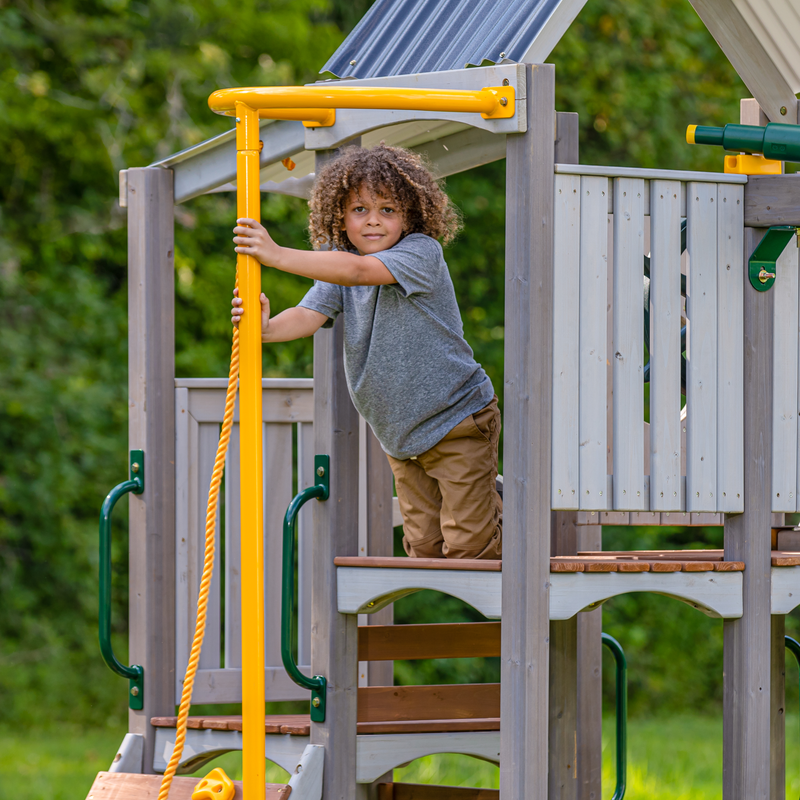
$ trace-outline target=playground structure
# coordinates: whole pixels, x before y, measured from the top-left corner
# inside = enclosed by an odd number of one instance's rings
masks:
[[[242,356],[242,407],[234,421],[224,487],[224,573],[218,563],[211,584],[206,636],[194,688],[194,703],[241,702],[253,661],[241,645],[264,642],[264,680],[257,700],[311,699],[286,673],[281,645],[282,523],[294,494],[318,482],[316,455],[329,456],[329,499],[299,510],[298,660],[302,674],[325,677],[324,714],[257,719],[258,738],[240,716],[191,718],[179,772],[193,771],[225,751],[258,747],[292,774],[291,793],[297,798],[408,797],[390,778],[392,769],[424,754],[455,751],[500,763],[502,798],[600,798],[600,604],[616,595],[637,590],[666,594],[724,621],[724,797],[784,797],[784,616],[800,602],[800,552],[781,515],[799,510],[798,433],[798,252],[792,243],[777,251],[774,275],[755,288],[746,265],[768,227],[800,225],[800,189],[796,178],[579,165],[576,115],[555,113],[553,68],[541,63],[510,63],[493,66],[355,79],[309,87],[293,108],[287,89],[279,121],[258,121],[258,97],[240,93],[237,129],[151,167],[127,170],[120,191],[129,216],[130,446],[144,452],[131,476],[131,661],[144,671],[131,691],[130,732],[111,771],[96,783],[135,798],[148,773],[164,771],[175,744],[175,708],[189,656],[202,557],[206,500],[225,402],[225,380],[174,380],[173,206],[236,179],[236,158],[249,162],[248,216],[258,218],[258,189],[304,195],[313,170],[346,143],[385,141],[425,152],[440,176],[507,158],[506,340],[504,395],[504,563],[392,558],[392,525],[398,523],[388,465],[376,441],[350,403],[343,372],[340,324],[314,335],[314,380],[262,380],[253,338]],[[780,60],[720,28],[719,3],[703,2],[697,9],[757,99],[742,104],[742,123],[798,122],[789,76],[779,82]],[[601,524],[725,524],[725,551],[602,552]],[[393,659],[500,655],[501,684],[468,687],[393,687]],[[453,626],[392,626],[391,603],[422,588],[458,596],[495,622]],[[528,50],[509,59],[542,61],[573,18],[581,4],[561,2],[562,17],[534,29]],[[248,569],[264,581],[263,636],[252,631],[240,592]],[[410,89],[441,100],[449,91],[493,94],[481,108],[422,106]],[[649,253],[650,424],[644,423],[644,256]],[[286,788],[249,782],[245,760],[246,798],[288,796]],[[263,514],[240,524],[240,486],[246,498],[263,497]],[[250,264],[241,288],[245,302],[255,302],[258,267]],[[681,354],[686,349],[686,413],[681,410]],[[256,550],[246,553],[246,524],[257,526]],[[464,792],[431,789],[425,797],[475,797]],[[240,453],[252,447],[255,468],[240,469]],[[361,89],[372,94],[363,108],[353,99]],[[297,165],[290,178],[281,162],[289,157]],[[685,349],[681,343],[682,318],[688,319]],[[344,59],[350,38],[331,61]]]

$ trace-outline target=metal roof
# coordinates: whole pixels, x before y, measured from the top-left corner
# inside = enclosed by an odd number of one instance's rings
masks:
[[[377,0],[321,70],[339,77],[370,78],[458,69],[490,62],[523,62],[536,39],[564,0],[411,0]],[[571,17],[558,36],[557,41],[571,21]],[[576,13],[586,0],[580,0]]]

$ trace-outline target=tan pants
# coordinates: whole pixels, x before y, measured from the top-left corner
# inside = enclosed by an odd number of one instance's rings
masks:
[[[395,478],[396,490],[404,522],[404,548],[410,557],[502,559],[502,501],[496,490],[498,447],[501,423],[496,396],[488,406],[462,421],[432,448],[412,459],[400,460],[387,456]]]

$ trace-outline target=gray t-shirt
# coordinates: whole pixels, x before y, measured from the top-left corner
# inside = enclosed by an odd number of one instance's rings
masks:
[[[344,286],[317,281],[298,305],[323,313],[332,320],[344,312],[344,349],[346,378],[354,406],[372,427],[384,450],[397,459],[407,459],[429,450],[465,418],[486,406],[494,395],[491,381],[478,363],[465,339],[453,285],[438,241],[423,234],[410,234],[388,250],[375,253],[395,278],[396,284],[376,286]]]

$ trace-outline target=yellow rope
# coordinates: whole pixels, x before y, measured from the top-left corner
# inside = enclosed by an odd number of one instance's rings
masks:
[[[186,731],[194,681],[198,665],[204,636],[209,589],[212,577],[215,553],[215,533],[219,492],[232,425],[237,388],[239,361],[239,329],[234,327],[233,334],[231,359],[223,422],[211,480],[206,518],[204,564],[198,599],[196,626],[189,660],[183,685],[177,725],[175,745],[161,784],[158,800],[167,800],[171,784],[184,749]]]

